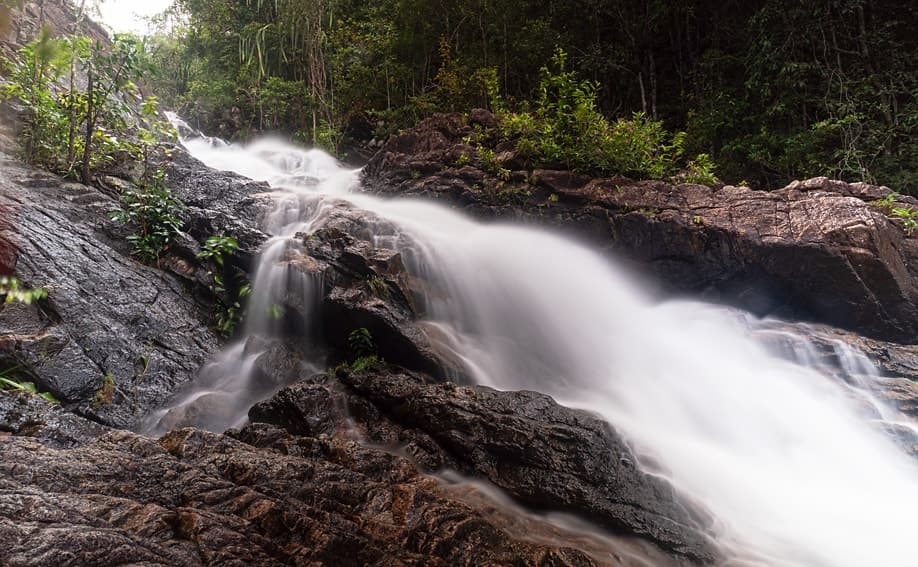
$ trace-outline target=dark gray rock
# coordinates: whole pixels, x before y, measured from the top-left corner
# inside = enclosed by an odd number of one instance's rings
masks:
[[[256,182],[232,173],[209,169],[179,146],[172,151],[172,158],[168,166],[167,184],[175,196],[186,205],[185,219],[187,232],[201,242],[213,235],[231,235],[238,241],[246,265],[250,265],[267,237],[260,229],[262,217],[271,210],[274,203],[265,195],[272,190],[264,182]]]
[[[128,426],[165,401],[175,390],[193,378],[198,369],[219,346],[218,338],[208,327],[208,321],[179,279],[131,259],[125,243],[109,236],[116,230],[106,218],[116,203],[97,190],[24,168],[3,154],[0,158],[0,206],[9,214],[0,241],[16,252],[15,274],[26,286],[46,288],[49,297],[36,306],[0,305],[0,357],[3,368],[20,365],[24,375],[74,409],[111,424]],[[94,400],[96,392],[102,389],[107,375],[115,382],[111,403]]]
[[[365,328],[369,330],[380,355],[386,360],[442,378],[464,379],[465,371],[460,363],[439,351],[419,321],[423,315],[415,300],[417,281],[409,278],[400,252],[373,245],[373,237],[396,236],[395,228],[370,213],[355,208],[345,203],[340,203],[328,212],[319,229],[302,237],[303,247],[290,249],[283,261],[296,270],[323,283],[319,316],[322,338],[339,356],[348,354],[348,336],[356,329]],[[300,305],[294,297],[285,307],[307,320],[312,316],[311,306]]]

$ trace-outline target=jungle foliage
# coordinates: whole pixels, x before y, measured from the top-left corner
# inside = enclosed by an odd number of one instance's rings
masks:
[[[161,19],[161,32],[152,42],[158,92],[169,106],[180,107],[196,126],[227,137],[245,137],[261,131],[279,130],[308,143],[336,149],[345,138],[383,138],[436,111],[462,111],[485,106],[523,120],[513,126],[525,130],[544,107],[544,66],[552,67],[558,48],[567,54],[564,73],[575,73],[578,87],[588,85],[579,95],[609,122],[613,139],[630,122],[661,146],[651,151],[655,160],[678,144],[682,166],[691,162],[704,173],[716,172],[725,180],[772,188],[795,178],[824,175],[886,183],[905,193],[918,193],[918,34],[918,4],[868,0],[763,0],[715,2],[708,0],[565,0],[550,2],[527,0],[180,0]],[[540,151],[566,161],[596,161],[567,146],[553,149],[555,126],[544,121],[536,126],[552,128],[552,135],[539,136]],[[608,164],[631,171],[638,150],[623,164]],[[560,111],[556,116],[569,121],[583,118]]]

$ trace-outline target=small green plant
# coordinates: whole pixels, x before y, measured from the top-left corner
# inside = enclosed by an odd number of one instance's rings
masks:
[[[367,289],[375,296],[381,298],[385,298],[389,296],[390,292],[389,284],[381,277],[377,275],[372,275],[367,277],[366,282]]]
[[[891,215],[901,220],[903,228],[907,235],[911,236],[916,229],[918,229],[918,211],[917,211],[910,207],[906,206],[907,207],[896,207],[891,209]]]
[[[899,193],[895,192],[890,192],[882,198],[871,202],[869,206],[882,210],[887,214],[901,221],[903,229],[910,237],[918,227],[918,211],[907,205],[898,206],[898,201]]]
[[[410,172],[411,179],[416,180],[420,179],[422,176],[421,172],[417,170],[413,169]]]
[[[362,356],[353,361],[350,365],[351,370],[358,372],[360,372],[372,369],[379,365],[380,361],[379,357],[374,355]]]
[[[232,335],[242,316],[244,299],[251,295],[251,285],[247,283],[235,286],[228,285],[227,274],[226,257],[235,253],[239,248],[238,242],[232,237],[220,235],[213,235],[206,240],[202,250],[196,257],[201,260],[213,262],[214,268],[207,271],[207,275],[211,281],[209,288],[214,295],[218,298],[220,305],[215,317],[215,329],[225,336]],[[283,317],[283,309],[278,305],[274,305],[270,308],[269,315],[276,319]],[[236,280],[241,276],[241,272],[236,271]]]
[[[549,195],[548,200],[551,203],[557,203],[559,200],[558,194],[553,193]]]
[[[148,355],[141,355],[140,360],[142,369],[137,379],[143,378],[146,374],[150,368],[151,360]]]
[[[23,288],[18,279],[6,276],[0,276],[0,299],[4,303],[11,303],[16,302],[28,304],[38,301],[48,296],[46,289],[41,288],[33,289]]]
[[[197,254],[197,258],[201,260],[212,260],[220,267],[224,267],[224,256],[234,254],[239,248],[238,242],[234,238],[227,236],[215,236],[208,237],[201,252]]]
[[[895,192],[890,192],[882,198],[874,201],[869,204],[876,208],[883,209],[888,211],[895,207],[899,193]]]
[[[463,153],[457,158],[455,163],[456,167],[463,167],[471,163],[471,159],[469,155],[465,153]]]
[[[704,225],[704,221],[702,217],[697,215],[694,215],[691,220],[694,225],[700,225],[698,226]]]
[[[363,327],[353,331],[348,335],[347,342],[347,346],[353,355],[359,358],[374,355],[376,351],[376,346],[373,340],[371,332],[367,328]]]
[[[111,404],[113,400],[115,391],[115,381],[114,376],[110,373],[106,373],[103,378],[101,387],[96,392],[93,398],[92,404],[94,408],[98,409],[103,406]]]
[[[236,298],[228,303],[224,303],[223,308],[217,312],[215,328],[218,332],[227,337],[232,335],[242,318],[244,300],[251,295],[251,284],[244,284],[239,287],[236,294]]]
[[[483,170],[505,181],[509,180],[510,176],[510,171],[502,166],[503,164],[492,149],[479,145],[476,149],[477,156],[482,163]]]
[[[720,182],[715,173],[716,168],[709,154],[702,153],[697,155],[694,160],[689,161],[685,171],[680,180],[686,183],[697,184],[709,186],[714,186]]]
[[[126,238],[133,246],[132,254],[142,261],[152,263],[157,261],[172,239],[181,231],[182,225],[180,215],[183,205],[172,194],[165,182],[165,173],[161,170],[153,174],[147,184],[126,190],[121,196],[121,207],[110,214],[111,219],[122,224],[133,225],[137,230]]]
[[[55,404],[60,404],[60,402],[54,395],[49,392],[41,392],[33,382],[21,382],[12,378],[11,374],[20,367],[15,367],[0,371],[0,390],[16,391],[25,392],[39,396],[48,401]]]

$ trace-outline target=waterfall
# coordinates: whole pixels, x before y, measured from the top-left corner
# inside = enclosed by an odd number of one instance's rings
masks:
[[[631,442],[647,471],[667,477],[679,491],[705,506],[718,521],[711,529],[727,554],[743,565],[906,566],[917,562],[911,518],[918,505],[918,465],[882,432],[881,421],[909,422],[869,396],[870,382],[880,375],[867,358],[838,342],[834,364],[827,363],[808,340],[773,321],[760,321],[725,308],[689,301],[654,302],[642,292],[641,282],[594,251],[543,230],[510,225],[479,223],[436,204],[407,200],[384,200],[354,191],[360,177],[317,150],[301,150],[277,140],[263,140],[244,147],[198,139],[185,142],[191,153],[208,165],[269,182],[278,192],[276,213],[266,222],[273,239],[262,253],[244,335],[271,335],[265,312],[281,293],[315,294],[314,282],[291,282],[278,260],[286,247],[297,245],[291,235],[317,227],[329,197],[347,200],[399,227],[399,235],[378,237],[378,245],[400,249],[410,270],[438,283],[440,293],[427,299],[426,315],[440,330],[446,347],[460,354],[475,381],[500,389],[530,389],[549,394],[563,404],[598,412]],[[233,361],[231,388],[243,388],[253,351],[244,340],[225,351],[217,365]]]

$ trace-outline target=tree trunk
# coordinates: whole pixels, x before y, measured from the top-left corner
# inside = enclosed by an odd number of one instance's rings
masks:
[[[76,122],[75,103],[75,74],[76,60],[77,56],[74,42],[76,38],[79,26],[82,20],[85,7],[85,0],[83,0],[80,5],[78,13],[72,27],[70,72],[69,83],[69,112],[68,153],[67,162],[68,172],[72,170],[75,164],[75,143],[77,126]]]
[[[85,144],[83,155],[81,177],[84,184],[89,186],[91,179],[90,163],[92,140],[95,119],[94,110],[94,74],[91,65],[88,71],[88,103],[86,123]]]

